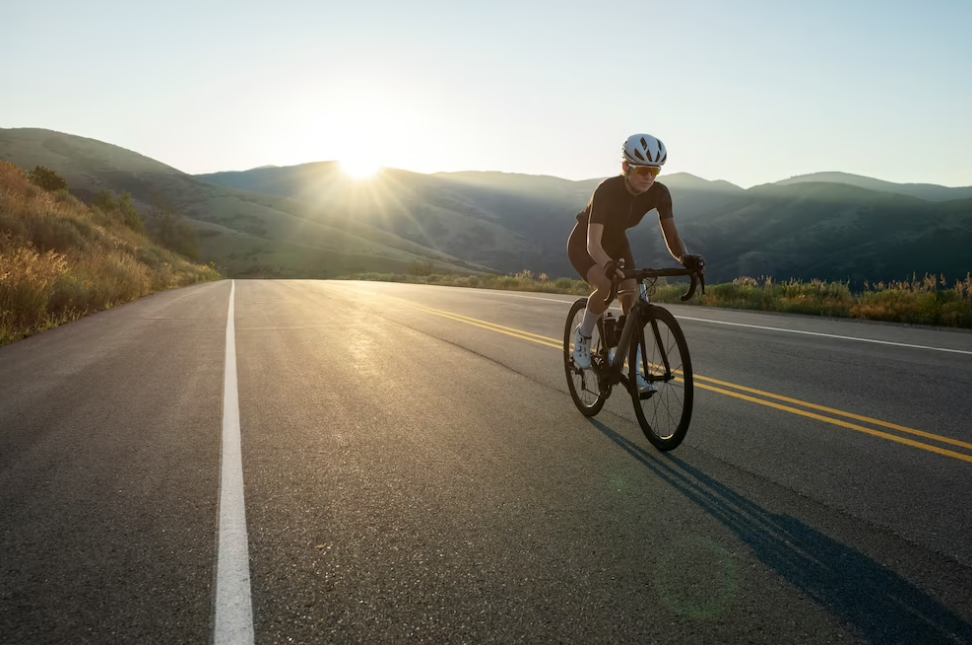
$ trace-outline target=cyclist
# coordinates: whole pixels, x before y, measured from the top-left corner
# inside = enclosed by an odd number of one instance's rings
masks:
[[[700,255],[688,254],[674,223],[671,193],[665,185],[655,181],[667,159],[667,150],[662,141],[648,134],[634,134],[625,141],[622,148],[622,171],[620,175],[606,179],[596,188],[585,210],[577,215],[577,222],[568,239],[567,249],[570,262],[584,280],[596,289],[589,298],[583,322],[575,329],[573,359],[581,369],[590,369],[590,343],[597,321],[608,308],[604,301],[610,293],[613,274],[623,279],[617,260],[624,259],[624,268],[629,270],[635,267],[626,231],[639,224],[646,213],[657,208],[661,228],[669,251],[685,268],[704,270],[704,261]],[[620,297],[623,314],[627,314],[634,303],[635,280],[631,279],[621,281],[620,289],[630,291]],[[638,370],[638,388],[643,392],[655,390]]]

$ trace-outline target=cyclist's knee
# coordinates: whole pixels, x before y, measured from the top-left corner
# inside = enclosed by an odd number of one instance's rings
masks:
[[[599,291],[610,291],[611,287],[611,283],[600,266],[595,266],[588,272],[588,281],[593,287]]]

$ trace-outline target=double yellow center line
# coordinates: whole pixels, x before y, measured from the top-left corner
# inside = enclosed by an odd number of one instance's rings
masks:
[[[695,374],[695,386],[735,398],[831,424],[930,452],[972,463],[972,454],[967,454],[860,425],[842,419],[849,419],[888,429],[906,435],[910,435],[972,451],[972,444],[868,417],[788,397]],[[401,300],[413,308],[452,320],[560,350],[563,348],[563,341],[553,338],[414,303],[406,300]],[[817,412],[823,412],[840,418],[822,415]]]

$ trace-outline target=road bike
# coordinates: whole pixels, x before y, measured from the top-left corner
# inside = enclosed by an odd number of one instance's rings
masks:
[[[690,424],[693,402],[693,377],[689,352],[683,331],[671,312],[649,301],[656,292],[656,283],[661,277],[691,276],[689,292],[680,299],[686,301],[692,298],[700,281],[703,295],[705,291],[704,272],[689,268],[623,270],[624,278],[637,280],[640,294],[628,313],[615,320],[609,310],[599,319],[591,340],[591,369],[581,369],[573,360],[574,330],[581,324],[589,298],[581,298],[573,303],[567,317],[564,335],[564,364],[570,394],[578,410],[585,416],[592,417],[599,413],[616,385],[622,385],[630,394],[637,419],[648,440],[660,451],[673,450],[683,441]],[[605,301],[608,307],[617,296],[634,291],[617,292],[621,279],[615,274],[610,294]]]

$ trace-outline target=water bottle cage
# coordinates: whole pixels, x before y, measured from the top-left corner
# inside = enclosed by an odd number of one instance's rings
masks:
[[[604,334],[607,347],[612,348],[616,347],[620,341],[621,334],[624,326],[625,316],[622,314],[617,320],[609,315],[604,318]]]

